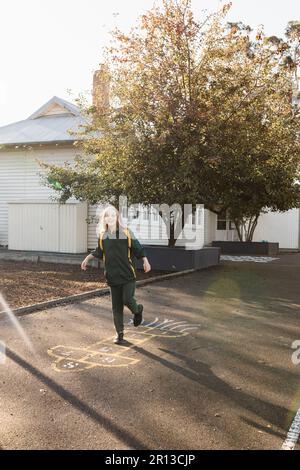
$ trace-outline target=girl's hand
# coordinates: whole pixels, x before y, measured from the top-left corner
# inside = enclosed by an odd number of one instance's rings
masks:
[[[150,271],[151,271],[151,266],[147,258],[144,258],[143,263],[144,272],[146,273]]]
[[[87,268],[88,263],[86,259],[81,263],[81,268],[82,270],[86,270]]]

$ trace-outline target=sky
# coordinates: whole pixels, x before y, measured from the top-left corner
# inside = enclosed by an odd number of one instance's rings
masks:
[[[102,60],[102,48],[109,44],[109,32],[116,26],[125,32],[136,23],[137,18],[153,6],[154,0],[110,0],[106,2],[101,0],[0,0],[0,42],[1,46],[0,101],[0,126],[25,119],[55,95],[72,102],[80,94],[84,94],[89,100],[93,74]],[[275,35],[283,37],[287,22],[291,20],[300,20],[300,0],[232,0],[232,7],[227,21],[241,21],[255,28],[263,24],[267,35]],[[219,0],[192,0],[192,5],[196,18],[202,18],[204,9],[208,12],[216,11],[223,2]]]

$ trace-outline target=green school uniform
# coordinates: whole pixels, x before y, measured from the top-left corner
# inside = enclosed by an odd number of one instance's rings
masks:
[[[130,241],[129,243],[128,238],[121,228],[122,232],[121,234],[118,228],[115,233],[105,232],[98,239],[98,243],[97,248],[90,253],[95,257],[104,260],[105,272],[106,279],[109,286],[115,286],[135,280],[136,276],[132,255],[139,259],[140,259],[146,256],[144,249],[136,238],[131,230],[127,229],[131,239],[131,247],[129,247]]]
[[[136,276],[134,264],[132,258],[132,254],[138,259],[146,256],[145,251],[133,234],[128,228],[128,235],[121,228],[122,232],[118,230],[115,233],[105,232],[99,236],[97,248],[90,253],[96,258],[103,259],[105,267],[105,274],[107,283],[110,287],[112,302],[113,319],[117,333],[122,333],[124,329],[124,322],[123,318],[124,304],[128,307],[133,314],[137,314],[141,311],[142,305],[137,303],[134,296],[135,290],[135,282]]]

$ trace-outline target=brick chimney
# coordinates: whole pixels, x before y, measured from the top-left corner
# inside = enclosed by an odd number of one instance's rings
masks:
[[[104,111],[108,109],[109,105],[109,95],[110,83],[109,70],[106,64],[100,64],[100,69],[95,71],[93,77],[93,89],[92,93],[93,101],[93,105],[97,107],[99,111]]]

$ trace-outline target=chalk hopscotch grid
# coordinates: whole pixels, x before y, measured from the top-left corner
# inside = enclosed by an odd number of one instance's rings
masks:
[[[280,259],[278,258],[269,257],[257,256],[251,256],[225,255],[221,255],[220,260],[223,261],[243,262],[253,262],[266,263],[274,261]]]
[[[300,408],[299,408],[297,413],[287,435],[287,437],[283,444],[281,449],[284,450],[294,450],[295,447],[299,438],[300,432]]]
[[[127,330],[126,338],[132,343],[131,346],[112,346],[111,343],[114,337],[104,339],[96,343],[86,347],[75,347],[59,345],[49,349],[48,354],[56,359],[52,365],[55,370],[59,372],[63,371],[78,372],[96,367],[122,367],[136,364],[140,360],[125,356],[123,352],[131,352],[133,347],[141,344],[155,337],[174,338],[188,335],[193,330],[197,330],[200,324],[191,324],[185,321],[165,320],[161,321],[157,318],[151,322],[143,322],[137,331],[132,329]],[[133,325],[133,320],[130,320],[129,325]],[[80,357],[75,357],[78,352]]]

